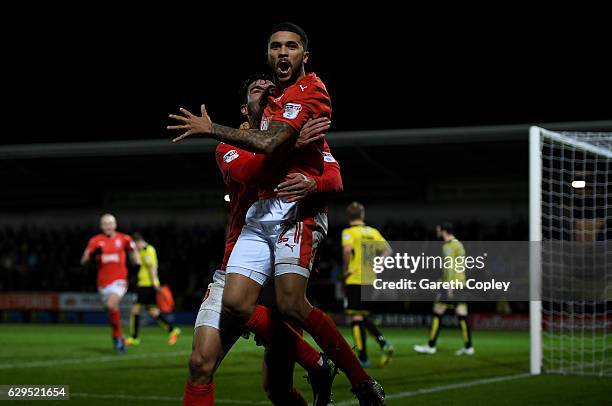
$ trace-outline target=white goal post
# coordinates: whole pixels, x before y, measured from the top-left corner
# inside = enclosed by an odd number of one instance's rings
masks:
[[[530,242],[546,242],[547,246],[532,243],[530,265],[530,374],[551,373],[612,376],[612,340],[608,333],[612,328],[612,310],[609,303],[612,299],[612,253],[608,246],[612,248],[612,132],[558,132],[532,126],[529,135],[529,169]]]

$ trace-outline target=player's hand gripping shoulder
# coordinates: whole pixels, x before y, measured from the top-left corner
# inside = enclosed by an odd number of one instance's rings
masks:
[[[277,186],[276,190],[278,197],[286,197],[286,202],[294,202],[302,199],[308,195],[317,192],[317,185],[314,179],[300,173],[291,173],[286,176],[284,181]]]
[[[331,127],[331,122],[328,118],[324,117],[320,117],[315,119],[310,119],[302,128],[295,144],[295,148],[300,148],[310,144],[316,141],[325,137],[325,132]]]

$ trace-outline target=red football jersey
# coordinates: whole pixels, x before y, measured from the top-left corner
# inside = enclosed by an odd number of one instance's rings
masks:
[[[226,240],[226,247],[221,269],[225,269],[233,248],[245,223],[246,214],[250,206],[257,200],[257,183],[273,166],[278,164],[278,160],[269,155],[257,154],[220,142],[216,149],[216,158],[219,169],[220,169],[230,197],[229,210],[229,228]],[[342,192],[342,182],[339,165],[331,154],[328,144],[324,141],[322,156],[324,160],[324,173],[320,176],[312,176],[317,184],[317,192]]]
[[[309,73],[294,84],[290,86],[276,98],[270,97],[261,122],[261,130],[267,130],[271,121],[280,121],[288,124],[299,132],[309,119],[324,117],[331,118],[331,100],[324,84],[314,73]],[[311,176],[321,176],[323,169],[323,158],[321,153],[323,148],[323,140],[318,141],[303,148],[292,150],[287,157],[283,157],[284,164],[278,167],[268,179],[260,185],[259,199],[267,199],[275,196],[274,189],[288,173],[296,172]],[[286,150],[280,153],[286,154]]]
[[[100,253],[95,258],[98,268],[97,283],[98,287],[102,288],[117,280],[127,280],[128,272],[126,264],[126,251],[136,249],[135,244],[130,236],[117,231],[112,239],[101,233],[91,238],[88,243],[85,252],[89,254],[99,250]]]
[[[229,227],[226,242],[226,247],[221,268],[224,271],[229,257],[245,223],[245,217],[249,207],[257,200],[257,190],[254,186],[256,177],[261,173],[260,169],[263,165],[264,161],[264,155],[259,154],[255,154],[227,144],[219,143],[216,149],[216,158],[219,169],[220,169],[230,197],[229,208]]]

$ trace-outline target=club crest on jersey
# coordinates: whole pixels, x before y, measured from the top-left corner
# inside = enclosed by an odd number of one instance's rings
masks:
[[[324,162],[336,162],[335,158],[333,157],[331,153],[327,152],[322,152],[323,156]]]
[[[235,150],[230,150],[223,156],[223,160],[225,163],[229,163],[239,157],[239,153]]]
[[[114,240],[116,248],[121,248],[121,240],[117,239]]]
[[[287,103],[286,105],[285,103],[283,117],[289,119],[295,119],[298,115],[302,108],[301,104],[289,103]]]

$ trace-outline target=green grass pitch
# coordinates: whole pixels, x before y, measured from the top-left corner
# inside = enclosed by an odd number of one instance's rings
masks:
[[[112,352],[109,327],[88,326],[1,324],[0,329],[0,384],[69,384],[71,394],[70,404],[90,406],[112,404],[151,405],[179,404],[187,374],[187,362],[191,344],[191,327],[185,326],[179,342],[173,347],[167,347],[165,334],[160,328],[148,327],[142,329],[140,346],[130,348],[127,355],[117,355]],[[592,405],[612,404],[612,379],[596,377],[554,376],[527,377],[529,357],[529,341],[527,332],[502,332],[474,331],[476,355],[472,357],[456,357],[453,352],[462,345],[458,330],[443,329],[441,333],[437,354],[432,356],[415,354],[412,345],[425,343],[427,332],[422,329],[383,329],[396,348],[396,356],[386,369],[369,368],[370,374],[382,383],[388,395],[387,405],[564,405],[569,404]],[[247,405],[269,404],[261,388],[261,364],[262,348],[256,346],[252,339],[239,341],[221,366],[215,380],[215,396],[219,405]],[[355,404],[346,377],[341,374],[336,378],[334,389],[336,405]],[[308,400],[313,399],[302,369],[298,366],[295,373],[295,384]],[[373,340],[368,340],[371,361],[377,360],[378,352]],[[43,404],[62,404],[52,400]]]

